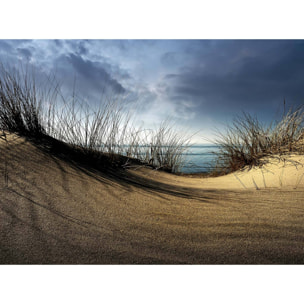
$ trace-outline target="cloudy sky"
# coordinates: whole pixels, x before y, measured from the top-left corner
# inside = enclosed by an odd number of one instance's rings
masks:
[[[196,137],[196,141],[203,142],[207,138],[212,138],[215,128],[221,129],[236,115],[245,111],[256,115],[264,121],[275,118],[282,111],[284,97],[288,106],[304,104],[304,40],[0,40],[0,61],[15,65],[20,62],[32,64],[44,73],[54,73],[66,91],[72,91],[75,78],[77,92],[94,104],[98,103],[103,92],[119,96],[126,102],[135,105],[138,112],[138,121],[150,126],[169,116],[185,128],[201,132]]]

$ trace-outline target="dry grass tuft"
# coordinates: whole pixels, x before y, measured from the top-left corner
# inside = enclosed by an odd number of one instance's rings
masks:
[[[265,165],[270,157],[279,157],[285,154],[292,153],[304,153],[304,116],[303,105],[295,110],[291,109],[288,113],[284,115],[280,121],[272,123],[267,126],[262,125],[258,119],[246,113],[241,116],[236,118],[225,134],[218,132],[218,137],[215,142],[219,147],[219,151],[216,152],[217,158],[217,167],[215,173],[220,174],[224,174],[242,169],[247,166],[249,167],[256,166],[261,166]]]
[[[0,129],[15,133],[36,140],[41,141],[47,138],[53,138],[70,145],[76,149],[82,150],[83,157],[87,156],[96,159],[107,159],[108,164],[117,163],[117,158],[127,157],[123,167],[127,167],[131,159],[135,159],[140,161],[142,165],[148,165],[168,171],[177,171],[182,164],[182,153],[189,145],[190,136],[182,136],[166,119],[157,130],[149,130],[139,127],[135,127],[131,120],[136,120],[124,106],[120,96],[104,96],[98,106],[92,107],[90,103],[78,97],[74,90],[70,98],[64,97],[54,77],[47,77],[48,81],[45,88],[40,83],[38,84],[34,72],[27,68],[10,69],[1,65],[0,70]]]

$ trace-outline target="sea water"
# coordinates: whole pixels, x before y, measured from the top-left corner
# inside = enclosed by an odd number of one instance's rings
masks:
[[[182,166],[180,167],[178,172],[185,173],[207,173],[213,170],[215,166],[216,157],[215,153],[219,150],[218,146],[210,144],[202,144],[198,145],[192,145],[186,148],[182,155]],[[147,153],[146,152],[147,146],[139,146],[139,154],[143,156]],[[124,146],[128,148],[128,145]]]
[[[183,154],[183,158],[184,162],[182,167],[180,168],[180,172],[185,173],[205,173],[210,172],[214,168],[215,164],[216,157],[215,152],[217,152],[219,148],[215,145],[205,144],[199,145],[193,145],[186,150]]]

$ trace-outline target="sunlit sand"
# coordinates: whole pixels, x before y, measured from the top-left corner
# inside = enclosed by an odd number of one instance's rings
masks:
[[[303,204],[304,192],[304,156],[292,155],[279,159],[273,158],[269,164],[261,168],[246,169],[225,176],[208,178],[179,176],[143,167],[104,173],[74,162],[66,162],[57,155],[53,155],[17,135],[8,135],[8,142],[0,141],[0,174],[0,262],[6,264],[139,264],[302,264],[304,260],[304,208]]]

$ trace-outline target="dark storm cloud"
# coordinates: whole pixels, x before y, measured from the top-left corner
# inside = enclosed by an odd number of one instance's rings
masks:
[[[33,42],[30,40],[0,40],[0,50],[1,58],[3,61],[7,61],[8,64],[15,64],[22,59],[24,59],[26,63],[27,62],[32,58],[35,51],[35,47],[31,44]]]
[[[54,42],[58,47],[61,47],[63,45],[63,41],[61,40],[55,39]]]
[[[32,56],[32,54],[30,50],[26,48],[17,48],[18,53],[22,55],[26,60],[30,60],[30,59]]]
[[[0,40],[0,61],[7,63],[11,66],[17,66],[24,63],[29,63],[35,68],[37,73],[46,74],[53,73],[58,81],[62,84],[62,89],[66,94],[70,94],[75,87],[78,96],[86,98],[94,103],[99,101],[103,94],[110,94],[109,96],[126,93],[126,89],[122,82],[131,79],[128,71],[120,68],[119,62],[103,54],[102,41],[87,40]]]
[[[204,118],[209,121],[229,120],[243,110],[270,118],[273,113],[283,106],[284,97],[288,105],[304,103],[304,41],[300,40],[32,40],[0,40],[0,60],[14,64],[28,61],[44,73],[54,73],[69,94],[75,85],[78,95],[97,102],[105,90],[111,94],[121,94],[120,97],[133,96],[140,103],[145,120],[155,121],[157,116],[169,115],[199,126]]]
[[[81,55],[84,55],[88,53],[88,51],[85,46],[84,43],[80,43],[78,46],[78,51],[77,53]]]
[[[86,40],[68,40],[63,42],[67,45],[68,45],[69,48],[71,53],[74,53],[80,56],[87,55],[88,53],[88,48],[90,48],[90,41]],[[63,47],[63,44],[61,44],[61,47]]]
[[[80,81],[78,85],[84,92],[89,89],[93,89],[99,92],[106,88],[117,94],[121,94],[126,91],[124,87],[115,79],[111,77],[111,76],[99,62],[95,62],[90,60],[85,60],[80,56],[72,53],[66,56],[61,56],[58,61],[61,74],[70,75],[74,73]]]
[[[170,87],[170,98],[192,100],[199,106],[201,111],[213,113],[237,112],[239,110],[270,108],[274,108],[276,104],[281,104],[284,98],[293,103],[303,103],[304,99],[304,43],[300,41],[220,41],[202,49],[188,47],[187,51],[192,53],[195,60],[192,65],[185,64],[177,74],[168,74],[165,79]]]
[[[0,61],[5,64],[7,64],[11,66],[17,65],[23,63],[27,64],[30,62],[33,55],[34,48],[33,47],[27,45],[31,42],[30,41],[18,40],[5,40],[7,41],[0,40]]]

